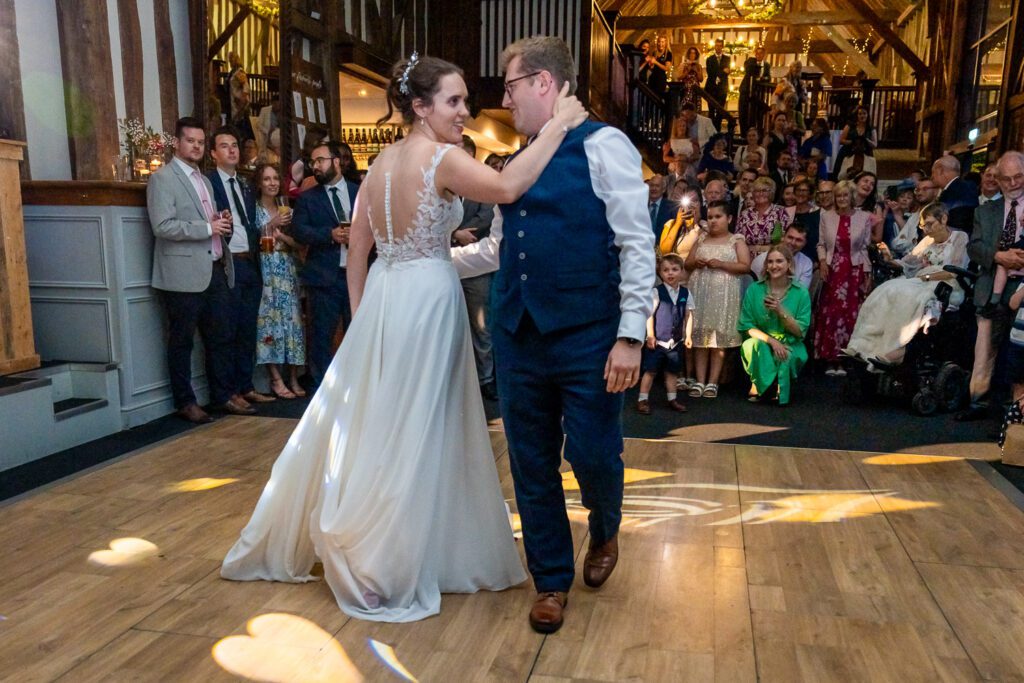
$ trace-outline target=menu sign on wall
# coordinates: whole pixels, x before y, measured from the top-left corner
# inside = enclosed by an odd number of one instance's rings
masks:
[[[320,139],[328,135],[330,128],[327,113],[326,102],[328,95],[322,66],[300,59],[294,59],[291,77],[293,116],[293,133],[300,149],[304,148],[307,139]]]

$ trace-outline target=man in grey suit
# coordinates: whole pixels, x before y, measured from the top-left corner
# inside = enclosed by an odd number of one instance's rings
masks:
[[[1002,198],[988,202],[974,210],[974,224],[968,248],[968,256],[979,268],[979,276],[975,285],[974,302],[977,309],[977,332],[974,366],[970,382],[971,405],[956,416],[957,420],[964,421],[984,418],[988,415],[990,386],[995,362],[1001,347],[1008,337],[1013,317],[1008,305],[1009,298],[1019,285],[1024,274],[1024,250],[1014,246],[1021,237],[1024,224],[1024,154],[1011,150],[1000,158],[997,165],[997,175]],[[1001,294],[994,293],[994,279],[997,266],[1001,266],[1009,272],[1007,282]]]
[[[230,290],[234,285],[234,270],[227,243],[232,231],[232,219],[214,211],[212,185],[197,167],[205,151],[205,134],[201,120],[187,117],[177,120],[174,141],[175,157],[150,179],[147,189],[147,207],[154,237],[152,286],[161,292],[169,322],[168,366],[175,407],[182,418],[195,423],[209,422],[212,418],[198,406],[191,382],[191,356],[195,331],[200,331],[206,353],[206,367],[211,404],[231,413],[251,415],[254,411],[231,396],[231,362],[228,342],[231,335]]]
[[[467,308],[476,365],[482,396],[491,401],[496,401],[498,397],[495,383],[494,364],[490,332],[488,327],[492,273],[484,274],[461,279]],[[494,216],[494,205],[463,199],[463,220],[452,236],[452,246],[465,246],[488,236]],[[476,157],[476,145],[470,136],[463,135],[461,147],[471,156]]]

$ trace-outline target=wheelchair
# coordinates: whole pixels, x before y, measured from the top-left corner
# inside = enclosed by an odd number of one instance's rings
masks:
[[[853,405],[864,404],[876,397],[907,401],[914,412],[925,417],[940,412],[955,412],[967,404],[976,330],[976,322],[973,301],[973,287],[978,272],[947,265],[944,270],[954,274],[964,293],[964,302],[955,310],[948,310],[953,287],[942,281],[935,288],[942,312],[938,322],[925,333],[919,331],[908,344],[902,362],[895,364],[849,357],[842,360],[847,375],[841,387],[841,396],[844,402]]]

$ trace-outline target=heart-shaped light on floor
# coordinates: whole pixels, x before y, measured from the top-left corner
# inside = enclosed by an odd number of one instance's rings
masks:
[[[109,567],[116,567],[134,565],[142,562],[149,558],[156,556],[159,552],[158,546],[144,539],[128,537],[116,539],[110,542],[108,549],[96,551],[89,555],[88,561],[93,564]]]
[[[247,624],[248,635],[229,636],[217,642],[212,649],[213,659],[226,671],[246,679],[274,683],[289,681],[303,681],[311,683],[354,683],[363,681],[363,677],[351,661],[342,647],[331,635],[309,620],[293,615],[281,613],[270,613],[253,618]]]
[[[214,478],[205,477],[186,480],[169,485],[168,490],[171,492],[194,492],[214,489],[237,482],[238,478]]]
[[[384,643],[371,639],[369,642],[371,648],[384,663],[395,673],[402,678],[411,683],[418,683],[418,679],[398,660],[397,655],[393,647]]]

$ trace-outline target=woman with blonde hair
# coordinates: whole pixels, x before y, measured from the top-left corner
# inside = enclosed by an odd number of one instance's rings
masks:
[[[771,387],[777,386],[776,398],[781,406],[789,403],[791,384],[809,358],[803,340],[811,321],[811,302],[808,290],[793,279],[794,255],[786,245],[771,246],[766,255],[764,274],[760,280],[752,283],[745,293],[738,322],[738,330],[746,336],[740,351],[744,368],[751,380],[749,400],[757,401],[769,394]]]

